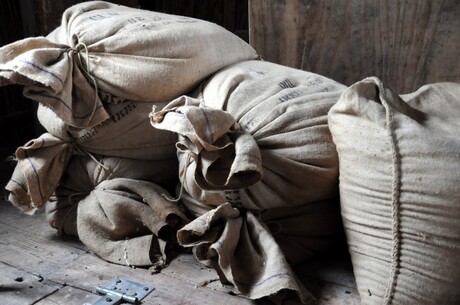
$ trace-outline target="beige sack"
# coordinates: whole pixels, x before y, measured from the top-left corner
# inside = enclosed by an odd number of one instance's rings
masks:
[[[91,156],[85,155],[73,155],[70,160],[55,190],[46,203],[46,212],[47,220],[53,227],[57,229],[59,234],[78,236],[76,225],[76,212],[78,204],[83,198],[87,197],[90,192],[94,190],[97,185],[103,181],[118,178],[124,178],[140,180],[152,182],[169,190],[172,190],[177,182],[177,162],[173,160],[150,161],[111,157],[95,155]]]
[[[349,87],[329,113],[329,125],[339,153],[341,210],[359,293],[364,304],[460,304],[460,143],[460,84],[442,83],[423,86],[415,93],[399,97],[389,89],[377,78],[368,78]]]
[[[169,194],[166,189],[157,185],[169,186],[176,182],[174,163],[146,161],[98,156],[98,161],[86,156],[74,156],[51,199],[46,203],[47,219],[61,234],[78,236],[89,249],[102,258],[113,263],[137,266],[153,266],[161,269],[174,253],[166,253],[175,248],[175,231],[188,221],[177,205],[165,199]]]
[[[326,253],[338,245],[342,236],[338,197],[338,167],[336,150],[327,126],[327,113],[346,87],[322,76],[262,61],[245,61],[225,68],[214,75],[198,90],[196,97],[184,96],[173,101],[162,109],[155,109],[150,116],[154,127],[178,133],[179,177],[183,185],[179,192],[182,203],[194,215],[201,216],[179,231],[178,238],[181,245],[194,248],[197,259],[212,266],[219,272],[222,281],[232,283],[238,292],[250,298],[269,296],[284,290],[295,290],[303,302],[311,301],[311,296],[292,274],[289,266],[321,253]],[[253,262],[254,268],[247,267],[242,261]],[[224,211],[233,211],[227,215]]]
[[[165,131],[152,129],[148,115],[151,110],[153,104],[166,105],[165,102],[154,103],[127,100],[122,102],[114,104],[105,104],[105,108],[110,117],[109,119],[93,127],[85,128],[79,128],[68,125],[62,120],[49,108],[45,106],[39,105],[37,115],[39,121],[46,131],[63,140],[70,142],[81,151],[105,156],[127,158],[143,160],[169,160],[176,157],[176,151],[175,144],[177,141],[177,137],[174,133]]]
[[[338,99],[345,87],[323,76],[262,61],[245,61],[227,67],[211,77],[198,93],[198,98],[184,96],[168,104],[163,110],[157,109],[151,115],[153,127],[176,132],[180,135],[178,144],[180,169],[179,175],[186,191],[194,198],[203,203],[216,206],[228,201],[234,204],[242,204],[245,208],[259,210],[279,207],[294,206],[331,198],[337,196],[338,163],[336,150],[327,125],[327,114],[330,108]]]
[[[54,191],[75,149],[74,144],[69,141],[65,141],[49,133],[45,133],[38,138],[30,141],[16,150],[17,164],[10,179],[5,188],[9,193],[8,200],[24,212],[29,214],[33,214],[37,208],[41,207],[48,199]]]
[[[213,23],[187,17],[177,16],[137,9],[101,1],[91,1],[78,4],[69,8],[64,12],[61,25],[46,37],[27,38],[0,48],[0,85],[13,84],[21,84],[26,85],[24,94],[28,97],[50,107],[69,125],[77,127],[92,127],[109,118],[109,114],[105,111],[98,93],[102,91],[125,99],[154,102],[170,100],[191,90],[205,78],[226,65],[243,60],[256,58],[257,54],[251,46],[230,32]]]
[[[32,140],[24,146],[19,147],[16,152],[17,165],[11,179],[6,188],[10,193],[9,200],[25,211],[31,213],[37,208],[41,207],[55,189],[60,178],[66,169],[68,159],[73,153],[91,155],[97,154],[112,157],[117,157],[141,160],[163,161],[167,163],[176,159],[176,151],[175,144],[178,138],[174,133],[151,128],[150,121],[147,114],[151,111],[152,104],[164,105],[167,103],[161,102],[157,103],[137,102],[128,100],[114,104],[104,104],[110,118],[102,123],[91,128],[79,128],[70,126],[61,119],[48,107],[39,104],[37,115],[39,121],[48,132],[37,139]]]

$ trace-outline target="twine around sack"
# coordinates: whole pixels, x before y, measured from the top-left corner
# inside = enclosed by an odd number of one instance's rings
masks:
[[[460,216],[460,195],[458,187],[460,182],[460,165],[459,161],[460,143],[460,84],[446,82],[428,84],[409,94],[397,95],[378,78],[369,77],[349,87],[329,112],[328,122],[339,156],[341,213],[358,290],[362,303],[367,305],[414,304],[458,304],[460,300],[459,282],[460,272],[458,261],[460,254],[460,228],[458,220]]]
[[[99,96],[98,87],[96,79],[91,73],[90,70],[90,64],[88,47],[82,42],[78,42],[78,44],[73,48],[68,48],[70,49],[67,51],[72,51],[76,53],[81,71],[83,71],[86,76],[87,77],[91,80],[94,87],[94,92],[95,96],[94,101],[94,106],[92,112],[91,112],[89,121],[93,121],[92,120],[96,112],[98,106]],[[83,64],[81,50],[83,48],[85,52],[84,56],[85,62],[86,65]]]

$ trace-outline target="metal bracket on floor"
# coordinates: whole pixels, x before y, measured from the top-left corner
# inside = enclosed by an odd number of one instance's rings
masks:
[[[137,304],[156,288],[152,286],[146,285],[123,279],[114,279],[105,287],[96,286],[96,292],[105,296],[92,305],[116,305],[126,303]]]

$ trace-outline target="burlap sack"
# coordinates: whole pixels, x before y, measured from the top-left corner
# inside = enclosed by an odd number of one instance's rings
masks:
[[[144,160],[168,160],[174,158],[176,153],[175,144],[177,140],[177,136],[171,132],[152,129],[148,115],[153,105],[166,105],[166,102],[141,102],[128,100],[115,104],[103,104],[110,117],[109,119],[93,127],[87,128],[78,128],[68,125],[62,120],[49,108],[45,106],[39,105],[37,115],[39,122],[48,132],[61,139],[72,143],[81,151],[108,156]]]
[[[245,61],[225,68],[214,75],[198,90],[196,97],[184,96],[173,101],[162,109],[155,109],[150,116],[154,127],[179,133],[178,151],[179,174],[183,186],[179,191],[181,200],[186,208],[195,215],[205,214],[205,218],[200,217],[178,232],[181,245],[194,247],[199,261],[210,261],[220,274],[223,281],[232,283],[240,293],[254,299],[270,295],[283,290],[295,290],[304,303],[312,298],[292,275],[289,265],[305,260],[315,254],[324,253],[334,247],[340,240],[341,225],[338,201],[338,168],[336,150],[327,126],[327,114],[330,108],[337,100],[345,87],[322,76],[261,61]],[[221,224],[214,227],[202,219],[209,220],[230,202],[238,214],[224,217]],[[244,261],[257,262],[264,261],[266,265],[257,264],[249,273],[246,265],[237,262]],[[277,269],[276,273],[286,275],[281,277],[273,276],[272,268]],[[219,241],[217,246],[227,250],[218,252],[213,244]],[[182,234],[186,236],[193,235],[193,243],[187,238],[181,238]],[[200,251],[200,245],[212,250]],[[257,251],[247,245],[257,245]],[[268,253],[277,253],[276,259]],[[209,233],[213,239],[208,240]]]
[[[64,12],[61,25],[46,37],[27,38],[0,48],[0,85],[15,83],[25,85],[24,94],[28,97],[50,107],[69,125],[77,127],[91,127],[109,118],[109,114],[105,111],[98,93],[102,91],[121,98],[142,101],[167,101],[189,91],[206,77],[228,64],[257,57],[255,50],[248,44],[230,32],[215,24],[201,20],[136,9],[101,1],[91,1],[78,4],[69,8]]]
[[[399,97],[389,89],[377,78],[368,78],[351,86],[329,113],[329,123],[334,141],[338,149],[340,169],[340,191],[342,215],[358,288],[363,304],[460,304],[460,267],[459,262],[460,252],[460,84],[442,83],[423,86],[415,93]]]
[[[225,68],[214,75],[204,84],[197,97],[184,96],[172,102],[162,109],[157,109],[150,114],[153,127],[176,132],[180,135],[178,149],[180,168],[179,175],[186,191],[200,202],[216,206],[228,201],[237,204],[242,204],[245,208],[259,210],[279,207],[294,206],[335,197],[337,193],[338,165],[337,154],[327,124],[327,113],[346,87],[323,76],[262,61],[245,61]]]
[[[165,199],[164,196],[169,196],[169,192],[158,184],[169,186],[177,181],[174,169],[175,163],[145,161],[119,158],[99,157],[95,160],[87,156],[74,156],[71,161],[54,194],[46,204],[47,219],[61,234],[78,236],[83,243],[93,252],[102,258],[113,263],[137,266],[154,266],[155,270],[164,266],[174,253],[166,253],[175,248],[175,230],[188,221],[177,205]]]
[[[39,121],[49,133],[44,134],[38,138],[17,149],[15,156],[18,163],[10,181],[5,188],[10,192],[8,199],[16,206],[28,213],[32,213],[35,209],[40,208],[54,191],[60,178],[66,169],[68,160],[73,153],[90,155],[97,154],[114,157],[170,162],[176,158],[175,147],[177,136],[170,132],[152,129],[147,115],[154,103],[127,101],[114,104],[105,104],[109,119],[98,125],[90,128],[78,128],[70,126],[58,117],[50,108],[40,105],[37,114]],[[165,105],[162,101],[159,105]]]

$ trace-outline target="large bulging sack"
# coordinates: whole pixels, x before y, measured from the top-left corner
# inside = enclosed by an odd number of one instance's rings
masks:
[[[460,253],[460,83],[441,83],[426,85],[411,94],[398,96],[389,89],[377,78],[367,78],[349,87],[329,113],[329,124],[339,156],[341,212],[358,288],[363,304],[460,304],[460,266],[458,261]]]
[[[132,8],[101,1],[82,2],[69,8],[64,12],[61,25],[46,37],[27,38],[0,48],[0,85],[13,84],[25,84],[24,94],[28,97],[50,107],[69,125],[77,127],[91,127],[109,118],[99,96],[105,92],[121,98],[142,101],[164,101],[172,99],[190,90],[206,77],[228,64],[257,57],[255,50],[248,44],[230,32],[215,24],[201,20]]]
[[[191,96],[183,96],[171,102],[162,109],[155,109],[150,115],[153,127],[175,132],[180,136],[177,145],[181,186],[177,192],[186,210],[199,217],[177,232],[180,245],[194,248],[197,259],[217,270],[222,282],[234,284],[235,292],[254,299],[272,295],[283,290],[294,290],[302,302],[311,301],[313,297],[297,280],[290,266],[320,253],[326,253],[340,244],[342,235],[338,196],[338,157],[327,124],[327,114],[346,87],[323,76],[263,61],[243,61],[226,67],[214,74]]]
[[[263,61],[245,61],[228,66],[216,73],[197,90],[196,97],[184,96],[175,100],[161,110],[154,111],[151,115],[153,127],[179,133],[178,151],[180,167],[179,175],[186,191],[199,202],[216,206],[228,201],[255,210],[302,205],[307,203],[336,197],[338,193],[338,162],[336,150],[327,123],[327,112],[336,102],[346,87],[324,76]]]

